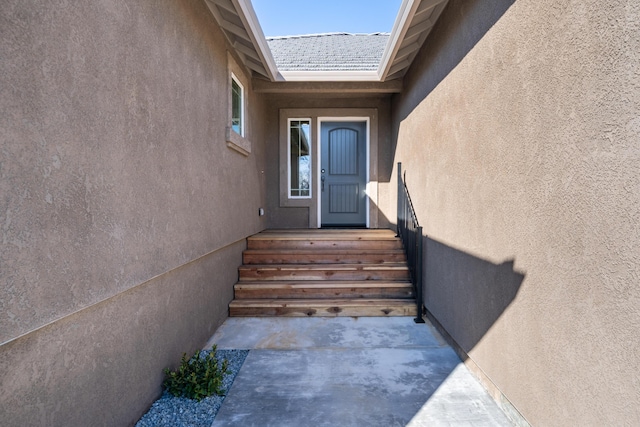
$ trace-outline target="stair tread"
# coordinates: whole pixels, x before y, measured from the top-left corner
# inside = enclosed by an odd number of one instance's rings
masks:
[[[390,249],[386,250],[374,249],[348,249],[304,248],[294,249],[290,248],[276,249],[265,249],[248,249],[243,252],[243,260],[245,265],[276,264],[362,264],[375,265],[405,263],[406,261],[405,255],[403,249]]]
[[[269,230],[249,237],[248,240],[396,240],[397,238],[394,232],[387,230],[295,230]]]
[[[250,316],[267,317],[275,316],[294,317],[328,317],[347,316],[351,317],[392,316],[416,316],[417,309],[414,301],[410,300],[382,299],[330,299],[268,300],[234,300],[229,306],[230,315],[236,317]]]
[[[285,307],[299,307],[323,305],[329,305],[333,306],[337,305],[346,306],[373,306],[377,305],[394,306],[411,306],[416,304],[410,299],[352,299],[348,298],[332,299],[264,299],[244,299],[231,301],[230,306],[262,306]]]
[[[249,254],[286,254],[290,253],[297,254],[375,254],[373,255],[390,253],[395,254],[403,254],[404,252],[402,248],[381,249],[338,249],[325,248],[327,249],[319,248],[303,248],[299,249],[295,248],[276,248],[272,249],[262,248],[256,248],[254,249],[247,249],[242,253]]]
[[[368,229],[360,228],[323,228],[319,229],[309,228],[274,228],[264,230],[256,235],[264,234],[277,233],[279,234],[284,233],[298,234],[305,233],[309,234],[318,233],[332,233],[341,234],[348,233],[371,234],[377,233],[386,234],[395,234],[395,231],[385,228],[366,228]]]
[[[238,268],[240,282],[263,281],[291,281],[295,280],[306,281],[317,281],[321,280],[332,281],[353,281],[357,280],[370,281],[381,280],[386,281],[407,280],[409,276],[409,270],[406,263],[381,263],[359,264],[332,264],[317,263],[313,264],[247,264]]]
[[[345,270],[374,270],[378,269],[399,270],[407,270],[408,268],[406,263],[363,264],[355,264],[351,263],[349,264],[261,264],[243,265],[238,268],[245,270],[254,270],[258,269],[265,270],[276,270],[280,271],[287,270],[324,270],[329,269],[338,271]]]
[[[355,287],[378,288],[391,287],[400,288],[413,287],[412,283],[408,281],[329,281],[323,280],[325,281],[265,281],[239,282],[234,286],[241,287],[269,287],[276,288],[274,287],[286,288],[291,287],[312,288],[351,288]]]
[[[402,249],[402,243],[396,238],[333,238],[329,237],[311,238],[300,237],[284,238],[270,237],[257,239],[251,238],[247,240],[247,249],[333,249],[353,249],[357,250],[364,249]]]

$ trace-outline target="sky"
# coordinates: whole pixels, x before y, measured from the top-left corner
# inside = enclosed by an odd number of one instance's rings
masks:
[[[264,33],[266,37],[337,32],[362,33],[389,32],[391,31],[402,0],[251,0],[252,4]]]

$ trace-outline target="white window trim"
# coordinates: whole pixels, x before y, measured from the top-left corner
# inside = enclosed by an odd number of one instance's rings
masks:
[[[227,147],[245,156],[249,156],[252,150],[252,144],[248,137],[251,136],[251,129],[248,114],[248,93],[249,83],[243,70],[238,64],[232,54],[228,51],[227,55],[228,61],[227,65],[228,71],[227,104],[227,125],[225,129],[225,139]],[[233,82],[235,81],[241,89],[241,133],[237,133],[232,127],[233,115],[232,109],[233,105]]]
[[[287,122],[287,195],[288,199],[311,199],[313,196],[313,170],[310,171],[309,179],[310,183],[309,192],[309,196],[292,196],[291,193],[292,188],[291,185],[291,124],[294,121],[307,121],[309,124],[309,143],[310,147],[309,158],[310,156],[309,164],[310,168],[313,168],[313,149],[314,145],[313,140],[313,122],[311,118],[288,118]]]

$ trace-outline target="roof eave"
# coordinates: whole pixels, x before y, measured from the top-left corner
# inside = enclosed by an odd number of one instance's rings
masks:
[[[280,79],[278,69],[269,47],[265,36],[260,25],[250,0],[232,0],[239,13],[240,18],[246,26],[255,48],[269,74],[268,78],[272,81],[276,81]]]
[[[249,0],[204,0],[231,46],[238,54],[247,68],[271,81],[276,81],[280,80],[277,66],[273,57],[261,28],[254,10]]]
[[[391,65],[400,45],[399,41],[401,41],[408,29],[408,25],[420,2],[420,0],[404,0],[402,2],[391,33],[377,71],[378,78],[380,81],[384,81],[388,75]]]
[[[211,11],[231,45],[239,54],[248,68],[272,82],[349,82],[381,82],[401,78],[410,66],[418,51],[431,31],[448,0],[403,0],[381,60],[376,71],[279,71],[250,0],[204,0]],[[231,14],[236,24],[226,21],[221,10],[226,14]],[[241,22],[243,27],[238,26]]]
[[[350,81],[355,82],[378,82],[379,80],[377,71],[280,71],[283,81],[298,82],[306,81],[309,82],[346,82]]]
[[[422,46],[449,0],[403,0],[386,47],[378,68],[378,77],[380,81],[385,81],[389,78],[397,78],[402,76],[410,66],[418,51]]]

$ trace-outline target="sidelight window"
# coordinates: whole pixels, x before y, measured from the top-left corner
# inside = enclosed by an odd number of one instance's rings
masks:
[[[289,183],[289,198],[311,198],[311,140],[310,135],[311,119],[289,119],[288,169]]]

